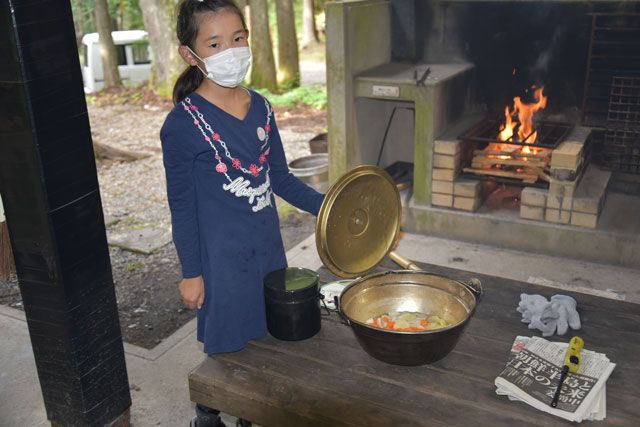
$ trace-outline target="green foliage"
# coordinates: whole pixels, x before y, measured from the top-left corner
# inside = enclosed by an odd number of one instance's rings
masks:
[[[303,86],[292,89],[279,94],[271,92],[265,89],[253,89],[266,97],[275,106],[279,106],[283,107],[288,106],[294,106],[299,103],[305,104],[320,109],[325,109],[327,105],[327,97],[325,84],[316,84],[311,87]]]
[[[114,30],[128,30],[145,29],[141,9],[139,5],[139,0],[107,0],[108,9],[114,25]],[[82,33],[84,34],[96,32],[93,15],[94,5],[94,0],[71,0],[72,9],[76,24],[81,14],[80,20],[83,24]]]

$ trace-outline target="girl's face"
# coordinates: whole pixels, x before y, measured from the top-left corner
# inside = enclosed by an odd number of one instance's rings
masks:
[[[198,33],[193,48],[197,55],[203,59],[221,52],[229,48],[242,47],[248,46],[248,32],[244,29],[241,18],[235,13],[225,9],[215,12],[209,12],[202,15]]]

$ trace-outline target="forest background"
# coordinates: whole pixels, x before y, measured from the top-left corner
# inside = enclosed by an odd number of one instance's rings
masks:
[[[253,55],[253,64],[248,85],[266,95],[288,93],[288,99],[298,99],[311,105],[322,108],[326,102],[326,91],[322,88],[300,88],[300,56],[324,57],[323,43],[324,35],[324,7],[329,0],[235,0],[244,12],[250,35],[249,40]],[[149,87],[158,94],[169,97],[176,78],[186,68],[177,51],[178,44],[175,33],[175,25],[179,0],[71,0],[77,43],[80,48],[84,34],[95,32],[99,34],[101,57],[104,70],[105,89],[123,86],[122,81],[118,72],[116,49],[111,36],[111,31],[143,29],[147,31],[151,55],[152,72]],[[274,103],[278,104],[278,99],[270,96]]]

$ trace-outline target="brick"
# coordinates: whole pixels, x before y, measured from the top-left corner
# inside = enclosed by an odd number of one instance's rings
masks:
[[[571,211],[573,203],[573,197],[569,196],[562,196],[557,194],[553,194],[548,196],[547,201],[547,208],[559,209],[564,210]]]
[[[576,198],[573,205],[573,211],[583,213],[588,213],[598,215],[600,212],[601,207],[600,200],[596,199]]]
[[[575,192],[575,197],[573,206],[573,210],[584,213],[588,213],[598,215],[600,212],[606,196],[609,182],[611,177],[611,172],[602,170],[591,163],[584,173],[582,179]]]
[[[521,203],[520,210],[520,217],[526,219],[536,220],[543,221],[545,218],[545,208],[538,206],[528,206]]]
[[[432,192],[436,193],[445,194],[453,194],[454,184],[453,182],[432,180]]]
[[[576,169],[582,158],[583,144],[563,142],[552,152],[551,166],[555,168],[567,168]]]
[[[577,181],[569,182],[554,180],[552,179],[549,186],[549,197],[553,195],[564,196],[573,196],[578,183]]]
[[[551,167],[554,168],[563,168],[576,169],[582,160],[583,154],[583,148],[591,133],[591,128],[576,126],[564,141],[552,152]]]
[[[578,212],[573,212],[571,216],[571,225],[579,226],[583,227],[592,228],[596,228],[598,219],[598,215],[584,213]]]
[[[460,179],[454,182],[454,189],[453,191],[454,195],[459,196],[476,198],[479,195],[481,186],[481,181],[475,180]]]
[[[480,203],[478,198],[455,196],[454,197],[453,207],[456,209],[472,212],[476,211]]]
[[[435,140],[434,145],[434,152],[439,154],[443,154],[454,155],[460,152],[462,148],[463,142],[459,140]]]
[[[581,173],[581,169],[582,161],[576,168],[574,168],[551,167],[550,172],[550,176],[555,179],[565,181],[575,181],[579,176],[580,171]]]
[[[432,202],[431,200],[432,205],[444,207],[452,207],[453,203],[453,195],[449,194],[444,194],[432,193]]]
[[[438,154],[434,154],[433,161],[433,168],[458,169],[460,166],[460,160],[461,156],[459,152],[458,154],[454,155]]]
[[[522,190],[521,196],[521,204],[523,204],[532,207],[545,207],[547,204],[547,198],[548,192],[546,189],[542,189],[534,187],[527,187]]]
[[[432,176],[434,180],[449,181],[454,181],[457,176],[457,171],[453,169],[433,169],[432,172]]]
[[[545,213],[545,221],[549,222],[567,224],[570,222],[571,216],[571,211],[565,211],[556,209],[546,208]]]

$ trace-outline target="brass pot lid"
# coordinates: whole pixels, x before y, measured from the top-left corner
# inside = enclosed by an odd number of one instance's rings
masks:
[[[389,174],[383,169],[376,166],[364,165],[353,169],[341,177],[328,191],[320,209],[316,225],[316,246],[321,259],[326,267],[336,275],[346,278],[360,277],[373,269],[385,258],[395,242],[399,231],[401,219],[401,205],[399,193],[395,183]]]

